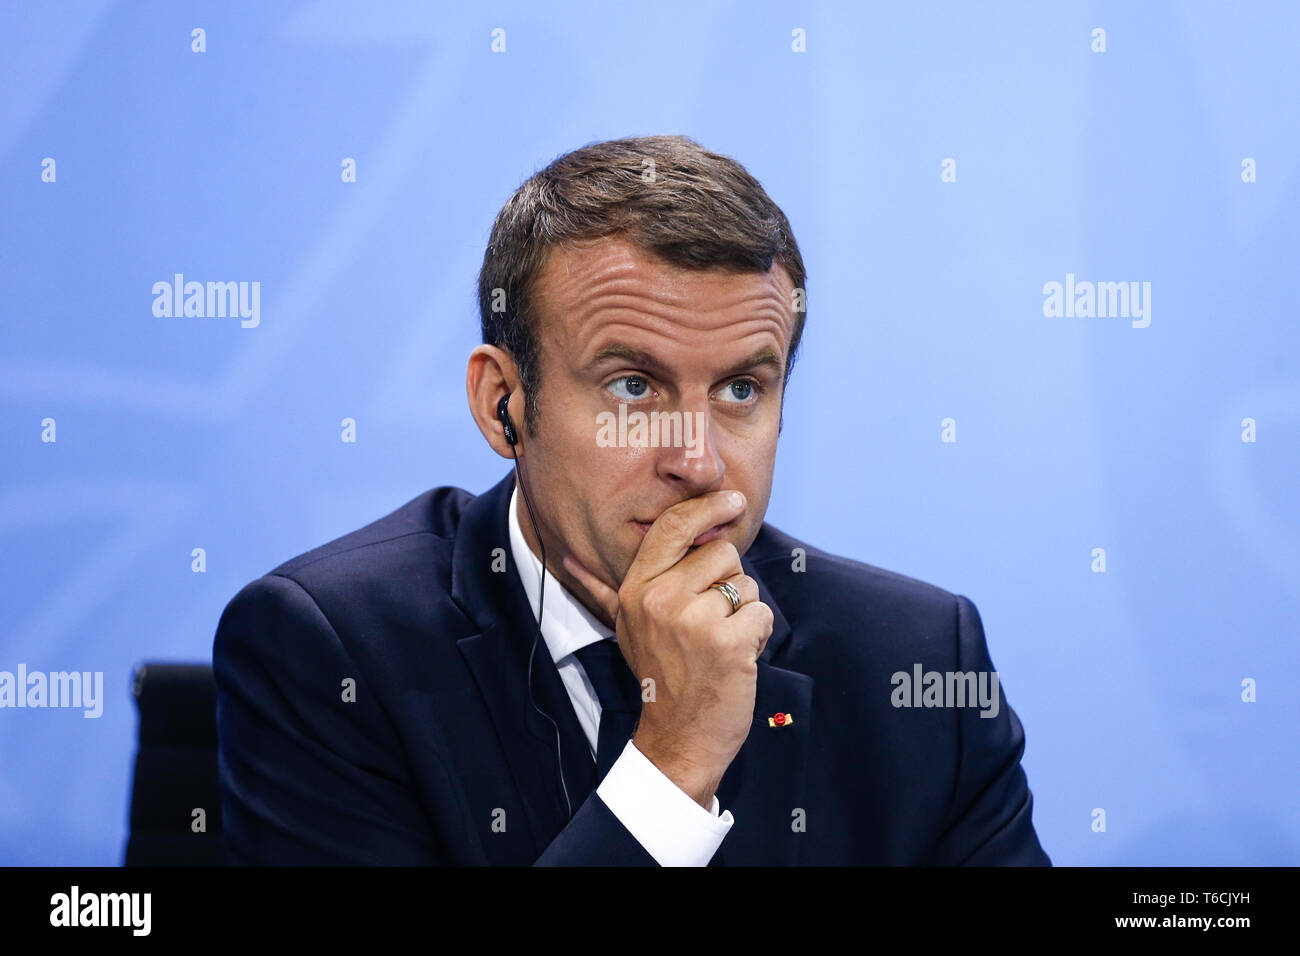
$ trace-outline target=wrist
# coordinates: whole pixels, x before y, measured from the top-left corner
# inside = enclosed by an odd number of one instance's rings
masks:
[[[669,747],[649,733],[638,730],[633,739],[634,746],[661,772],[705,810],[711,811],[714,797],[727,767],[689,755],[678,748]]]

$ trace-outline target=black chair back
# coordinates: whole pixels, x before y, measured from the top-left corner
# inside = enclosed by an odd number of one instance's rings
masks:
[[[130,806],[130,825],[125,857],[125,866],[225,866],[222,842],[215,706],[215,687],[211,665],[147,662],[134,671],[132,689],[139,717],[138,748],[135,761]]]

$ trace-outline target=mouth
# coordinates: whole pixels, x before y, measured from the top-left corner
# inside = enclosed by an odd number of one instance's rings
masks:
[[[734,518],[733,520],[713,527],[696,537],[690,547],[697,547],[708,542],[725,536],[727,531],[735,525]],[[654,522],[633,519],[631,523],[636,527],[643,537]]]

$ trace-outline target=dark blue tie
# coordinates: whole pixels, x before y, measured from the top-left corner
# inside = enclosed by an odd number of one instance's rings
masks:
[[[626,663],[615,639],[610,638],[591,643],[575,652],[596,692],[602,709],[597,740],[597,785],[602,780],[631,737],[640,713],[641,706],[640,685]]]

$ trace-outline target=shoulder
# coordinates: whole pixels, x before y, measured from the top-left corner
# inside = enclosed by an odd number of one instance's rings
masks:
[[[364,526],[295,556],[276,567],[269,573],[292,577],[317,564],[372,559],[376,551],[391,550],[406,539],[425,537],[449,542],[453,540],[461,511],[475,496],[459,488],[446,486],[428,490],[386,515]],[[436,545],[434,541],[425,541],[426,546]]]
[[[335,630],[344,633],[352,629],[370,630],[380,618],[394,624],[446,603],[442,600],[450,591],[453,544],[462,513],[475,496],[459,488],[447,486],[430,489],[373,522],[290,558],[246,585],[229,603],[225,617],[242,610],[262,621],[279,612],[286,604],[296,606],[300,613],[322,618]]]
[[[389,513],[364,526],[304,552],[282,563],[270,571],[271,575],[290,578],[310,591],[336,583],[352,588],[373,576],[395,576],[404,568],[423,568],[424,577],[450,562],[450,554],[461,512],[476,497],[460,488],[445,486],[428,490]]]
[[[823,550],[766,524],[745,556],[796,633],[806,641],[816,636],[828,640],[868,641],[880,648],[917,651],[929,646],[933,651],[952,650],[962,604],[968,600],[938,585]]]
[[[457,487],[432,488],[373,522],[295,556],[245,585],[226,605],[214,644],[214,659],[235,654],[240,643],[246,643],[260,654],[311,655],[337,642],[350,657],[364,656],[366,647],[391,644],[397,636],[420,633],[427,622],[460,620],[449,597],[453,546],[462,513],[475,496]]]
[[[857,560],[825,551],[765,523],[745,557],[763,571],[765,583],[774,589],[783,586],[784,592],[793,595],[795,585],[810,584],[820,587],[844,587],[866,599],[895,601],[912,604],[939,604],[951,609],[957,595],[943,587]],[[798,579],[798,574],[806,574],[808,578]]]

